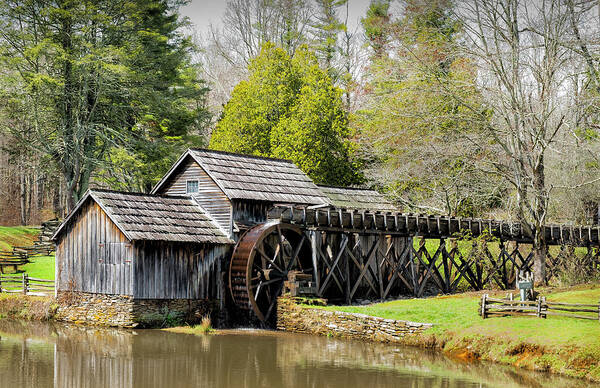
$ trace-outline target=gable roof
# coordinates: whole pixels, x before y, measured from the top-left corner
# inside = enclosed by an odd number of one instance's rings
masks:
[[[396,212],[400,210],[381,194],[375,190],[356,188],[347,188],[330,186],[318,185],[319,189],[327,196],[331,204],[337,208],[358,209],[363,209],[375,211],[387,211]]]
[[[306,174],[299,169],[293,162],[286,160],[202,149],[189,149],[154,188],[151,193],[156,193],[167,181],[180,164],[189,156],[197,162],[215,182],[229,199],[242,199],[284,203],[313,204],[328,204],[327,198]]]
[[[93,190],[88,192],[53,235],[53,240],[57,239],[61,232],[87,200],[94,200],[104,211],[121,232],[130,240],[185,242],[228,244],[234,243],[204,212],[200,206],[192,199],[188,197],[161,196],[100,190]]]

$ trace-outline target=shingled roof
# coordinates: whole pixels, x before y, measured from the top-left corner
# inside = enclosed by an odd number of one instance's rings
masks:
[[[388,200],[381,194],[374,190],[355,188],[348,188],[328,186],[318,186],[321,191],[328,197],[330,203],[334,206],[339,208],[356,209],[366,209],[374,211],[390,211],[395,212],[399,210]]]
[[[129,240],[139,240],[204,243],[230,244],[234,243],[203,211],[201,207],[192,199],[187,197],[161,196],[98,190],[89,191],[55,233],[53,239],[57,238],[61,231],[83,204],[90,198],[97,202],[107,215]]]
[[[317,204],[328,204],[326,197],[306,174],[299,169],[293,162],[286,160],[202,149],[189,149],[180,159],[151,192],[155,193],[166,182],[168,178],[177,168],[180,163],[189,155],[198,163],[215,182],[229,199],[240,199],[266,201],[280,203]]]

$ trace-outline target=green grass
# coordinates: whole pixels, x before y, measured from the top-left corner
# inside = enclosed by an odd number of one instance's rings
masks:
[[[0,250],[11,250],[15,246],[30,246],[37,237],[39,233],[39,229],[33,227],[27,226],[20,226],[12,227],[0,226]]]
[[[55,256],[53,255],[51,256],[40,256],[32,257],[30,263],[22,266],[20,270],[26,273],[31,277],[44,279],[49,280],[55,280]]]
[[[432,332],[437,333],[448,332],[459,332],[466,335],[483,332],[487,335],[499,335],[516,339],[527,339],[540,345],[553,344],[574,344],[584,346],[591,344],[597,344],[600,348],[600,322],[560,317],[550,317],[546,319],[541,319],[529,317],[497,317],[482,319],[478,314],[479,303],[482,293],[468,293],[448,296],[442,296],[429,298],[400,300],[363,306],[333,306],[321,307],[330,310],[353,312],[386,318],[431,323],[435,325]],[[600,285],[590,285],[563,291],[542,290],[541,293],[550,301],[576,303],[598,304],[600,300]],[[497,292],[495,297],[504,297],[505,292]]]
[[[31,246],[39,233],[39,229],[27,226],[20,226],[12,227],[0,226],[0,250],[11,250],[15,246]],[[26,272],[30,277],[52,280],[55,278],[55,258],[53,254],[52,256],[35,256],[30,258],[31,262],[18,268],[18,273]],[[4,273],[12,273],[13,269],[6,267]]]
[[[433,323],[434,327],[426,334],[447,352],[462,352],[466,349],[478,358],[538,369],[555,371],[569,375],[600,380],[600,322],[573,318],[551,317],[544,319],[532,317],[495,317],[483,319],[478,315],[479,302],[482,293],[473,293],[418,299],[400,300],[363,306],[336,306],[316,307],[331,310],[359,313],[391,319],[428,323]],[[600,300],[600,285],[595,284],[574,287],[562,290],[554,290],[550,288],[537,290],[550,301],[591,304],[598,304]],[[496,297],[505,297],[505,292],[489,293]]]

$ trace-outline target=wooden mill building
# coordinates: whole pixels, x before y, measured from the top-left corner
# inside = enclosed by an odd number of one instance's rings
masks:
[[[181,156],[171,169],[152,190],[150,194],[167,195],[190,195],[231,237],[242,228],[265,221],[268,209],[277,203],[306,204],[320,205],[329,203],[328,197],[293,163],[286,160],[236,154],[200,149],[190,149]]]
[[[65,220],[53,237],[57,245],[56,258],[57,295],[68,301],[62,305],[59,316],[66,320],[90,322],[121,326],[156,323],[171,314],[183,316],[187,320],[199,317],[216,304],[223,308],[226,299],[225,274],[235,242],[244,230],[266,220],[268,210],[276,203],[325,206],[331,203],[330,197],[320,189],[291,161],[199,149],[191,149],[185,152],[149,194],[129,193],[99,190],[90,190]]]

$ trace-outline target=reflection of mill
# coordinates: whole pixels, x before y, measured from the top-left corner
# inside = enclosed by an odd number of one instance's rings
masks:
[[[365,386],[394,387],[399,386],[418,387],[471,387],[483,385],[524,386],[577,386],[577,382],[563,380],[535,373],[490,365],[474,365],[453,362],[443,356],[415,349],[300,335],[291,335],[268,332],[255,333],[239,332],[232,334],[200,337],[146,330],[131,331],[33,323],[23,323],[0,320],[0,377],[0,386],[23,387],[87,388],[110,387],[137,388],[166,387],[321,387],[344,388]]]

